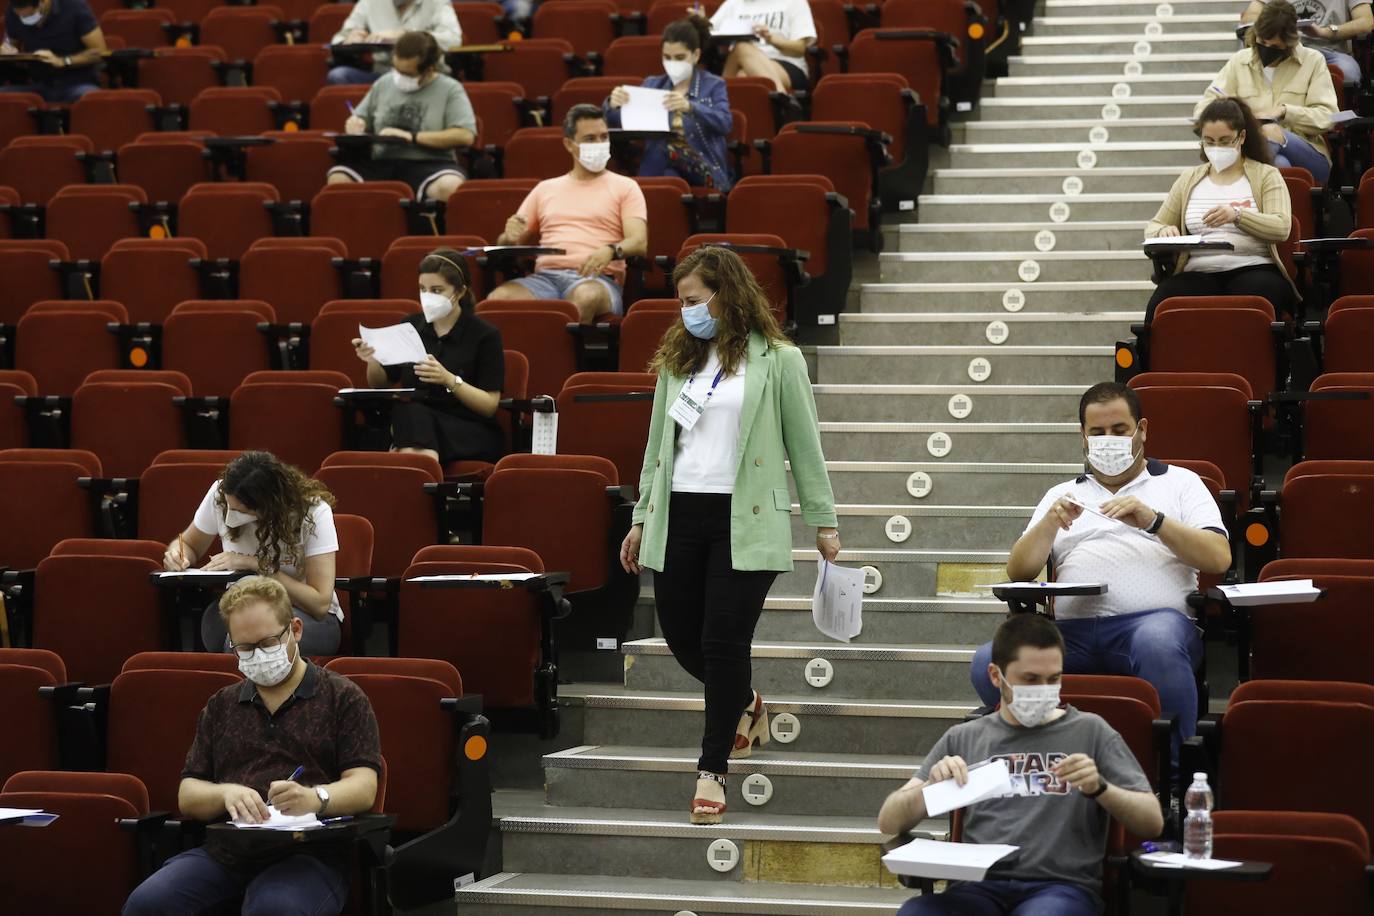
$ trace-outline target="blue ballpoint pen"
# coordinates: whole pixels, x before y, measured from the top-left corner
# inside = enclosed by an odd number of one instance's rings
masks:
[[[300,778],[304,771],[304,766],[300,764],[293,772],[286,781],[294,782]]]

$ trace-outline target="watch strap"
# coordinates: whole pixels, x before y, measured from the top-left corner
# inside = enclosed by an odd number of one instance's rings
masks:
[[[1105,779],[1099,777],[1099,788],[1092,793],[1085,793],[1085,797],[1092,799],[1096,799],[1106,792],[1110,785]]]
[[[321,786],[316,786],[315,791],[321,803],[317,816],[324,814],[329,805],[331,800],[329,792]]]
[[[1146,533],[1152,535],[1157,534],[1161,527],[1165,519],[1165,514],[1162,512],[1157,512],[1153,522],[1151,524],[1146,530]]]

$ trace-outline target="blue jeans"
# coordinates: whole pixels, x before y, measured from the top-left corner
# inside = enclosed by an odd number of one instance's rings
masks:
[[[1331,169],[1331,161],[1308,142],[1289,130],[1284,129],[1285,145],[1269,141],[1275,167],[1285,167],[1290,166],[1306,168],[1318,183],[1326,183]]]
[[[330,85],[370,84],[376,81],[381,74],[372,70],[345,65],[340,65],[329,69],[325,82]]]
[[[230,903],[242,897],[241,913],[247,916],[334,916],[342,911],[349,891],[344,873],[314,857],[300,854],[281,860],[253,873],[245,874],[229,869],[214,859],[201,847],[173,856],[157,871],[136,888],[124,905],[123,916],[196,916],[203,911]]]
[[[532,297],[538,299],[567,299],[572,289],[585,282],[593,282],[601,284],[608,292],[611,305],[611,313],[622,314],[623,310],[621,287],[612,279],[604,274],[593,277],[583,277],[574,269],[554,269],[539,271],[514,280],[529,290]]]
[[[1344,74],[1346,82],[1359,83],[1362,78],[1362,70],[1356,59],[1349,54],[1338,50],[1323,47],[1316,49],[1321,52],[1328,63],[1334,65]]]
[[[0,92],[10,93],[27,92],[39,95],[49,104],[71,104],[88,92],[100,89],[100,86],[94,83],[67,83],[63,84],[47,83],[35,83],[0,86]]]
[[[1130,614],[1055,621],[1065,642],[1064,672],[1071,674],[1103,674],[1137,676],[1152,683],[1158,691],[1164,716],[1177,715],[1178,725],[1172,744],[1176,763],[1179,742],[1195,735],[1199,701],[1194,673],[1204,657],[1200,631],[1188,616],[1169,607]],[[987,673],[992,653],[990,641],[977,649],[971,667],[972,685],[985,705],[993,706],[1000,701],[999,690],[991,684]]]
[[[1098,916],[1101,908],[1095,897],[1082,887],[1064,882],[1042,881],[985,880],[953,884],[942,894],[927,894],[908,900],[898,912],[898,916]]]

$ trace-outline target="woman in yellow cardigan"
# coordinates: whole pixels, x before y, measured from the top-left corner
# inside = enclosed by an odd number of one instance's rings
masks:
[[[1177,296],[1260,296],[1270,301],[1277,312],[1288,311],[1298,295],[1285,270],[1276,245],[1288,239],[1291,225],[1291,201],[1281,173],[1270,162],[1270,148],[1249,108],[1239,99],[1220,99],[1205,106],[1195,126],[1201,138],[1203,164],[1186,170],[1177,180],[1154,218],[1146,225],[1145,238],[1195,235],[1233,243],[1233,250],[1203,251],[1180,255],[1174,273],[1159,283],[1147,307],[1146,324],[1152,320],[1156,306],[1166,298]]]
[[[791,504],[786,471],[789,460],[806,524],[817,527],[816,549],[829,561],[840,552],[834,501],[822,453],[814,401],[804,357],[782,334],[760,287],[739,256],[726,247],[697,248],[677,265],[673,277],[682,305],[682,321],[669,328],[652,363],[658,377],[634,523],[621,548],[621,563],[630,574],[652,568],[659,625],[678,663],[705,686],[705,727],[691,812],[692,823],[719,823],[724,815],[727,758],[748,756],[753,746],[770,740],[764,698],[751,688],[750,649],[754,630],[776,574],[791,569]]]

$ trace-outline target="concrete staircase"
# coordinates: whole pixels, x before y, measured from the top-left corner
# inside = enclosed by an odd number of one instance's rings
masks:
[[[1082,469],[1075,405],[1085,386],[1112,376],[1112,343],[1143,317],[1151,267],[1139,250],[1142,228],[1180,170],[1198,159],[1188,120],[1194,102],[1233,48],[1236,0],[1048,0],[1009,76],[988,87],[977,119],[959,125],[912,222],[886,226],[886,254],[857,268],[851,309],[839,319],[838,344],[814,347],[815,390],[844,542],[841,563],[866,567],[868,588],[863,635],[847,646],[820,637],[808,613],[816,566],[811,533],[794,509],[795,571],[779,577],[762,615],[754,646],[754,679],[773,712],[773,744],[731,767],[726,824],[693,828],[686,818],[701,730],[701,691],[653,636],[624,644],[624,683],[567,685],[565,734],[543,757],[543,788],[502,788],[495,799],[502,871],[457,891],[459,911],[508,916],[587,916],[591,914],[892,914],[909,895],[881,867],[875,816],[884,795],[901,784],[936,738],[977,704],[968,682],[968,661],[1006,612],[987,587],[1004,578],[1005,555],[1045,490]],[[928,836],[945,836],[945,821],[921,826]]]

